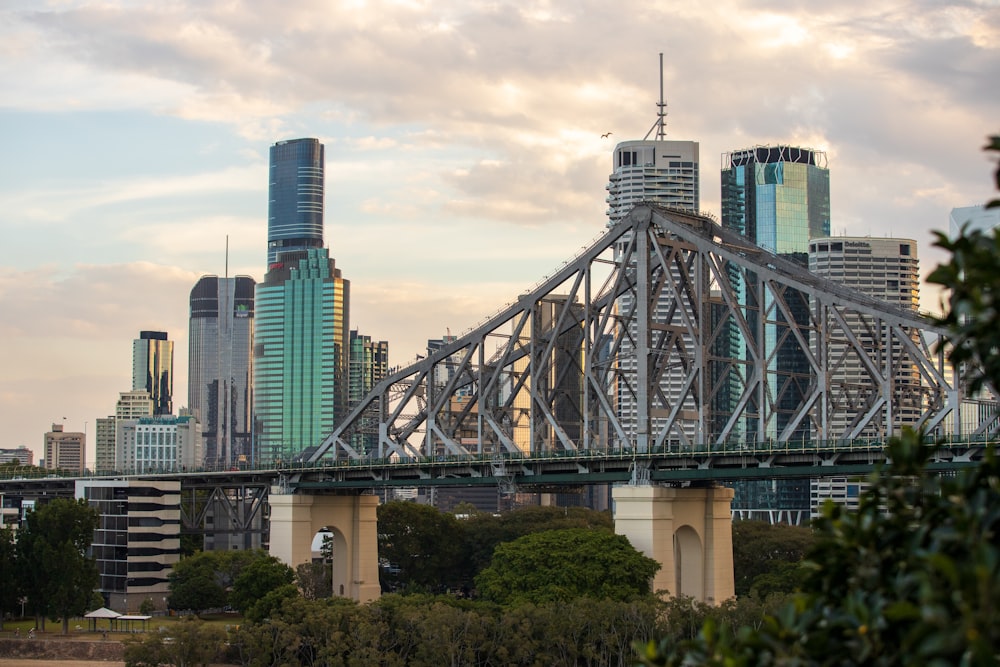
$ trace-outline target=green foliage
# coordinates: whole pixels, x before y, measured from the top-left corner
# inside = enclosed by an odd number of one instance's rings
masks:
[[[139,609],[140,614],[145,615],[150,615],[155,610],[155,606],[153,600],[148,597],[141,602]]]
[[[994,638],[1000,636],[1000,616],[995,608],[1000,597],[1000,549],[996,537],[1000,524],[1000,466],[991,452],[984,464],[950,478],[925,475],[925,467],[935,448],[924,446],[921,433],[909,431],[889,444],[890,465],[872,476],[870,491],[862,496],[858,512],[850,513],[838,505],[828,505],[816,526],[818,540],[809,557],[810,571],[801,594],[757,629],[746,628],[736,633],[707,622],[697,639],[680,643],[665,642],[645,648],[644,665],[764,665],[874,664],[885,665],[932,664],[996,664]]]
[[[206,666],[218,659],[224,648],[227,634],[220,628],[189,617],[180,622],[167,627],[166,632],[160,633],[148,633],[124,640],[124,659],[126,667],[156,667],[160,665],[171,665],[178,667]]]
[[[427,591],[437,591],[456,586],[461,582],[462,548],[463,543],[461,528],[453,515],[441,512],[430,506],[409,502],[395,501],[378,506],[379,558],[398,568],[398,573],[383,572],[384,587],[392,589],[404,586]]]
[[[199,613],[210,609],[221,608],[231,603],[231,589],[237,592],[236,608],[247,603],[240,591],[253,589],[255,583],[247,580],[242,587],[235,585],[243,572],[262,563],[268,563],[275,573],[273,578],[265,578],[260,588],[265,588],[269,585],[279,586],[292,582],[294,574],[287,566],[276,567],[280,563],[263,550],[241,550],[237,551],[220,551],[198,552],[177,562],[168,578],[171,592],[167,602],[172,609],[189,610]],[[262,578],[270,575],[266,574],[268,566],[258,572]],[[263,595],[263,590],[257,589],[258,594]]]
[[[296,583],[304,598],[311,600],[332,597],[332,573],[330,564],[322,562],[299,563],[295,570],[295,577]]]
[[[997,389],[1000,378],[1000,273],[996,268],[1000,262],[1000,236],[979,231],[963,229],[963,235],[952,241],[944,233],[936,232],[935,246],[951,253],[950,262],[939,265],[927,278],[928,282],[941,285],[946,289],[945,315],[938,319],[938,323],[949,328],[950,334],[947,341],[951,347],[949,358],[957,366],[962,366],[965,377],[974,391],[988,381]],[[985,149],[1000,152],[1000,136],[993,136]],[[1000,199],[996,199],[986,205],[990,207],[1000,206]],[[996,174],[997,187],[1000,188],[1000,162]]]
[[[510,608],[442,596],[389,594],[366,606],[340,598],[324,600],[289,599],[266,623],[246,623],[233,638],[244,665],[255,667],[269,665],[381,665],[389,667],[438,667],[442,665],[630,665],[632,644],[637,639],[644,640],[657,635],[660,603],[651,597],[629,602],[581,599],[544,605],[526,605]]]
[[[292,583],[280,585],[263,593],[263,595],[245,607],[244,616],[248,621],[261,622],[271,617],[275,610],[281,608],[285,601],[301,597],[299,589]]]
[[[275,557],[267,555],[247,564],[235,578],[229,597],[229,602],[235,609],[245,612],[255,603],[273,590],[292,584],[295,578],[295,573],[290,567]]]
[[[1000,153],[1000,135],[989,136],[987,145],[983,149]],[[998,161],[998,165],[995,171],[994,179],[996,188],[1000,190],[1000,161]],[[1000,207],[1000,199],[994,199],[986,204],[986,208],[991,208]]]
[[[227,599],[227,591],[223,585],[220,570],[225,552],[199,552],[176,563],[168,577],[170,589],[168,604],[170,608],[180,610],[191,610],[197,612],[225,606]]]
[[[804,574],[800,564],[815,541],[811,528],[745,520],[734,522],[732,528],[734,560],[735,591],[737,596],[745,596],[753,592],[762,597],[775,593],[792,593],[801,585]]]
[[[515,540],[529,534],[551,530],[571,528],[603,528],[613,533],[613,521],[609,512],[598,512],[584,508],[573,508],[529,506],[503,512],[497,516],[489,513],[474,513],[462,522],[467,546],[465,559],[472,577],[489,565],[497,545]]]
[[[496,547],[491,565],[482,571],[476,579],[479,594],[485,599],[505,605],[566,601],[582,597],[601,599],[627,600],[650,593],[650,580],[661,565],[634,549],[625,537],[600,529],[571,528],[531,534]]]
[[[20,595],[20,584],[17,570],[16,553],[16,546],[12,529],[4,525],[0,530],[0,561],[3,565],[0,569],[0,630],[3,626],[3,620],[7,612],[13,612],[18,608]]]
[[[64,635],[68,633],[69,617],[82,615],[88,610],[92,591],[98,586],[99,576],[95,560],[86,555],[95,531],[99,525],[99,514],[83,500],[55,499],[28,513],[23,527],[18,531],[16,548],[17,568],[29,606],[39,617],[62,618]]]

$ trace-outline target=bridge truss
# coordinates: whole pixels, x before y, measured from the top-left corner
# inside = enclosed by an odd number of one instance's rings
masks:
[[[993,437],[999,428],[991,396],[973,417],[957,372],[946,363],[941,330],[921,316],[817,276],[790,259],[770,253],[705,217],[643,204],[559,270],[480,325],[426,358],[384,379],[319,446],[301,453],[300,461],[382,458],[403,461],[426,457],[582,453],[598,451],[673,452],[711,447],[766,449],[777,443],[885,439],[905,425],[921,426],[940,436]]]

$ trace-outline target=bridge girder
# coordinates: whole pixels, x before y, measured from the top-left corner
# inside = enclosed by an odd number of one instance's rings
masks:
[[[642,204],[554,273],[463,336],[382,381],[319,446],[302,453],[301,460],[383,458],[398,460],[433,456],[568,453],[627,448],[640,452],[691,448],[701,444],[788,442],[802,440],[840,441],[891,436],[907,423],[951,436],[997,434],[996,417],[984,418],[971,429],[959,417],[964,391],[940,344],[945,332],[928,319],[817,276],[795,262],[766,251],[705,217]]]

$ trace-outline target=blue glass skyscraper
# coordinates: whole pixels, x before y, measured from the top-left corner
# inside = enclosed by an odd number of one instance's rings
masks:
[[[753,147],[724,155],[721,182],[722,226],[736,231],[767,250],[807,266],[810,239],[830,235],[830,195],[829,176],[825,153],[803,148],[779,145]],[[770,407],[758,405],[757,414],[772,413],[775,418],[765,423],[751,417],[736,428],[735,436],[758,442],[782,439],[796,441],[814,437],[808,420],[793,421],[816,380],[806,350],[790,331],[796,324],[803,325],[809,322],[810,306],[807,295],[790,289],[783,294],[788,312],[776,308],[769,295],[762,301],[748,286],[737,270],[729,276],[750,331],[759,331],[765,344],[765,357],[755,362],[764,364],[765,393],[752,398],[751,403],[765,401]],[[807,479],[791,479],[738,485],[733,509],[743,511],[763,510],[793,523],[809,516],[809,484]],[[736,326],[731,324],[715,349],[726,369],[727,358],[745,365],[751,361],[748,346]],[[742,389],[737,376],[731,373],[728,381],[714,399],[715,413],[723,420],[727,420]]]
[[[277,142],[270,149],[267,267],[277,260],[277,254],[281,252],[323,247],[324,201],[324,147],[317,139],[305,138]]]

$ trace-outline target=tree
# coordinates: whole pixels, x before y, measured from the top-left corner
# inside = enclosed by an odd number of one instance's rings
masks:
[[[243,568],[233,583],[228,602],[236,609],[245,613],[252,605],[273,590],[292,584],[295,578],[295,574],[292,568],[275,557],[268,555],[264,558],[258,559]]]
[[[181,610],[190,610],[200,613],[206,610],[223,607],[230,603],[230,592],[236,581],[245,570],[258,562],[274,560],[265,550],[254,550],[198,552],[191,556],[182,559],[176,564],[168,577],[171,591],[168,601],[170,607]]]
[[[658,562],[639,553],[625,537],[606,530],[573,528],[530,534],[496,548],[491,565],[482,571],[476,580],[479,593],[483,598],[505,605],[566,601],[581,597],[591,597],[599,599],[627,600],[650,593],[650,581],[660,566]]]
[[[16,545],[12,528],[5,526],[0,529],[0,562],[3,566],[0,570],[0,631],[3,627],[3,620],[7,612],[13,612],[17,607],[20,597],[20,590],[17,564],[16,559]]]
[[[853,665],[997,665],[996,637],[1000,637],[1000,539],[1000,462],[993,447],[988,448],[983,462],[952,477],[931,475],[926,469],[938,446],[925,444],[924,433],[905,429],[903,435],[890,441],[887,454],[891,463],[875,471],[855,513],[829,503],[816,524],[817,542],[807,559],[811,570],[795,600],[756,628],[744,628],[736,634],[718,630],[710,621],[694,641],[649,643],[641,652],[644,665]],[[948,288],[949,312],[940,321],[950,329],[951,360],[975,386],[1000,387],[1000,276],[1000,237],[973,233],[952,242],[939,234],[938,245],[952,252],[951,261],[935,269],[929,279]],[[988,149],[1000,151],[1000,137],[993,137]]]
[[[486,513],[475,513],[461,523],[466,533],[467,554],[464,558],[469,564],[473,577],[490,564],[496,545],[515,540],[526,535],[544,531],[571,528],[604,528],[613,532],[613,520],[609,512],[600,512],[581,507],[572,508],[545,506],[528,506],[507,511],[497,515]]]
[[[758,592],[793,592],[801,582],[799,565],[815,540],[811,528],[781,524],[770,524],[760,521],[743,520],[732,522],[735,590],[737,596],[749,595],[759,582]]]
[[[332,596],[332,572],[329,564],[321,562],[300,563],[296,568],[295,573],[296,583],[302,594],[307,599],[320,599]]]
[[[83,500],[55,499],[29,512],[17,536],[17,559],[29,606],[40,619],[43,628],[45,618],[61,618],[63,622],[63,634],[68,634],[70,617],[82,615],[88,610],[93,590],[98,586],[99,578],[96,560],[86,555],[100,520],[98,512]]]
[[[189,610],[199,613],[208,609],[224,607],[227,601],[227,592],[221,580],[220,571],[225,552],[199,552],[176,563],[168,577],[170,592],[168,603],[171,608],[181,610]]]
[[[168,627],[165,633],[149,633],[125,640],[124,659],[126,667],[157,667],[164,664],[179,667],[205,666],[216,661],[225,647],[226,633],[220,628],[190,617]]]
[[[440,512],[433,507],[412,502],[397,501],[378,506],[379,557],[393,566],[393,571],[383,571],[384,587],[407,586],[430,591],[456,586],[461,580],[461,564],[462,528],[453,515]]]

